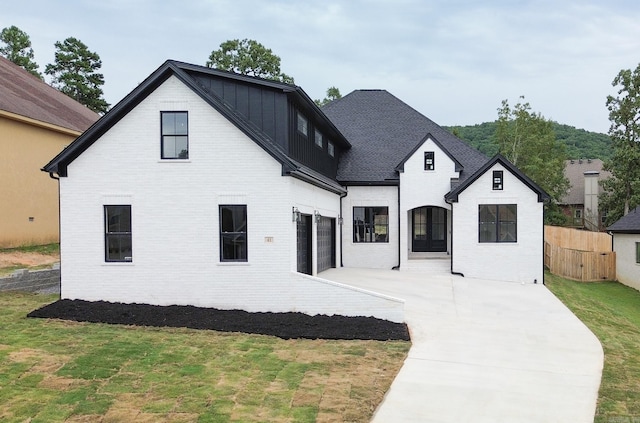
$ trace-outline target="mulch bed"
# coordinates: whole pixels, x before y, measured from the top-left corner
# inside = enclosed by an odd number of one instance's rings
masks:
[[[371,317],[354,317],[318,315],[312,316],[301,313],[274,313],[268,312],[252,313],[240,310],[222,310],[189,306],[158,306],[143,304],[133,304],[113,303],[101,301],[94,302],[64,299],[55,302],[29,313],[27,317],[52,318],[84,322],[161,327],[181,327],[229,332],[237,332],[275,336],[285,339],[303,338],[307,339],[374,340],[410,340],[409,332],[406,324],[392,322]]]

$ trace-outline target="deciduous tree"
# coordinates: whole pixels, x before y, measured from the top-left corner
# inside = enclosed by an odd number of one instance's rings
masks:
[[[223,42],[218,50],[213,50],[205,66],[218,69],[277,81],[291,84],[295,83],[293,78],[281,72],[280,65],[281,61],[280,57],[276,55],[268,48],[254,40],[246,39],[241,40],[236,39]]]
[[[550,195],[551,200],[545,207],[545,222],[550,223],[560,223],[564,220],[556,204],[566,192],[569,185],[568,181],[564,176],[564,168],[566,156],[566,149],[564,144],[556,140],[551,121],[545,119],[540,113],[532,112],[529,103],[518,102],[512,109],[507,100],[502,100],[502,107],[498,109],[498,119],[495,138],[499,148],[499,152],[503,155]],[[524,96],[519,98],[524,101]]]
[[[76,38],[70,37],[61,42],[56,42],[55,62],[46,66],[45,73],[52,76],[52,85],[97,113],[105,113],[110,105],[104,100],[103,95],[104,75],[98,72],[102,65],[99,55],[89,50],[87,46]]]
[[[39,66],[34,60],[34,52],[31,46],[30,36],[16,26],[11,26],[3,29],[0,33],[0,39],[5,45],[0,48],[0,54],[17,65],[20,66],[38,78],[42,79],[42,76],[38,70]]]
[[[608,96],[606,103],[609,113],[610,126],[609,135],[612,141],[613,153],[610,159],[605,162],[605,169],[610,171],[612,176],[602,184],[607,192],[603,197],[601,202],[603,210],[607,211],[607,225],[612,223],[628,213],[630,209],[640,204],[640,63],[635,70],[627,69],[621,70],[612,82],[612,86],[618,89],[617,96]]]

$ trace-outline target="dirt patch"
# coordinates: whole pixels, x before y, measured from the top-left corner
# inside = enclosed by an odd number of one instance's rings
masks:
[[[0,269],[9,267],[22,266],[26,268],[40,266],[50,265],[60,261],[59,255],[51,255],[28,252],[13,251],[9,252],[0,252]]]
[[[131,304],[113,303],[101,301],[93,302],[78,300],[60,300],[29,313],[27,317],[54,318],[86,322],[161,327],[181,327],[229,332],[237,332],[275,336],[285,339],[310,339],[377,340],[381,341],[392,340],[410,340],[407,324],[396,323],[371,317],[354,317],[317,315],[311,316],[301,313],[251,313],[240,310],[222,310],[189,306],[157,306],[142,304]]]

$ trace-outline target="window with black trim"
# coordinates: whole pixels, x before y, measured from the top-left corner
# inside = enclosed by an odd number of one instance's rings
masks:
[[[424,153],[424,170],[428,170],[431,171],[435,169],[434,154],[435,153],[431,151],[431,152],[428,151]]]
[[[499,170],[497,171],[493,171],[493,190],[503,190],[503,171]]]
[[[327,145],[328,154],[332,157],[336,156],[335,155],[335,148],[333,143],[332,142],[328,142]]]
[[[322,133],[318,130],[316,129],[314,132],[314,137],[315,145],[321,148],[323,148],[323,138]]]
[[[132,238],[131,209],[131,205],[104,205],[105,232],[105,262],[132,262]]]
[[[640,264],[640,242],[637,242],[635,243],[636,247],[636,263],[639,264]]]
[[[501,204],[499,205],[479,205],[479,243],[510,243],[517,242],[517,204]]]
[[[188,133],[188,112],[184,111],[179,112],[171,111],[172,112],[163,111],[161,114],[161,159],[189,159]]]
[[[219,205],[220,231],[220,261],[225,262],[246,262],[248,254],[247,237],[247,205]]]
[[[388,242],[388,207],[353,207],[353,225],[354,229],[353,240],[354,243]]]
[[[308,136],[308,121],[307,119],[302,113],[298,112],[297,117],[297,130],[305,136]]]

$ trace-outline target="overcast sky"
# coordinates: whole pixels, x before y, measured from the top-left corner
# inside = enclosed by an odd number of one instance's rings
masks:
[[[228,39],[256,39],[282,58],[281,69],[313,98],[323,98],[328,87],[336,85],[344,96],[355,89],[384,88],[440,125],[466,125],[495,120],[502,100],[507,98],[513,106],[523,94],[535,111],[552,120],[593,131],[607,133],[609,125],[605,96],[616,93],[610,83],[621,69],[634,69],[640,62],[640,3],[636,0],[554,0],[550,1],[506,0],[481,1],[463,0],[181,0],[24,0],[13,2],[0,13],[0,28],[16,25],[30,36],[40,72],[54,60],[54,43],[71,36],[78,38],[102,58],[105,99],[113,106],[168,58],[204,65],[212,51]]]

